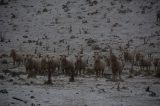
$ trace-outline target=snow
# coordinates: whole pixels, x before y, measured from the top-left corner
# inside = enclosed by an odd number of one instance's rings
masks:
[[[2,82],[3,81],[0,82],[6,85],[0,85],[1,89],[6,89],[8,90],[8,94],[1,94],[1,99],[0,104],[3,106],[10,104],[13,106],[18,106],[22,105],[27,106],[33,103],[36,105],[40,104],[41,106],[45,105],[50,106],[83,106],[85,105],[90,106],[105,106],[103,105],[112,106],[145,106],[159,106],[160,100],[159,95],[160,97],[160,93],[158,89],[159,89],[160,85],[159,79],[156,79],[152,77],[142,77],[140,76],[132,78],[133,79],[124,78],[125,82],[120,82],[120,91],[117,90],[117,84],[118,82],[109,81],[104,78],[100,78],[96,79],[93,77],[78,77],[75,82],[71,83],[68,82],[68,78],[63,76],[59,76],[57,79],[53,78],[53,85],[49,86],[48,85],[44,85],[43,82],[45,78],[41,77],[39,77],[36,79],[30,79],[30,81],[34,82],[33,84],[25,85],[25,82],[17,80],[16,79],[17,84],[14,84],[6,81]],[[146,86],[150,86],[152,91],[156,91],[156,96],[154,97],[149,96],[149,93],[145,91]],[[20,98],[26,101],[28,102],[26,104],[22,102],[12,99],[12,97],[15,97]],[[19,77],[21,77],[25,79],[24,75]],[[32,100],[31,96],[35,96]]]

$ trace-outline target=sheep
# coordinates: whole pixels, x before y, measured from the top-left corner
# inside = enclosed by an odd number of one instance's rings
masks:
[[[110,67],[111,63],[110,62],[110,58],[106,56],[103,58],[105,58],[106,66],[109,67]]]
[[[142,52],[137,52],[135,55],[135,60],[137,65],[138,65],[141,59],[144,58],[144,54],[140,53]]]
[[[75,69],[73,60],[65,55],[61,55],[60,61],[61,59],[61,66],[63,71],[64,69],[65,74],[70,76],[70,77],[69,81],[72,82],[74,82],[74,78],[75,74],[74,69]]]
[[[102,59],[101,60],[101,56],[97,54],[93,56],[94,60],[94,69],[96,72],[96,77],[100,76],[100,74],[103,78],[104,72],[106,65],[105,61]]]
[[[56,64],[54,60],[52,59],[54,58],[49,58],[47,62],[48,76],[48,82],[46,83],[51,84],[52,84],[52,80],[51,77],[54,72],[55,72],[56,68]]]
[[[132,65],[134,62],[135,54],[135,50],[132,52],[127,49],[129,48],[124,48],[121,46],[119,46],[119,48],[121,52],[121,58],[122,60],[122,55],[125,62],[130,62]]]
[[[35,78],[37,74],[40,74],[41,72],[41,60],[35,59],[33,59],[33,55],[29,57],[28,57],[26,61],[25,68],[26,66],[26,71],[28,74],[28,78],[32,78],[31,77]]]
[[[124,54],[124,58],[125,62],[131,62],[131,64],[134,60],[134,53],[129,52],[128,48],[127,50],[125,50],[123,54]]]
[[[87,65],[87,64],[88,63],[83,60],[82,59],[83,56],[81,55],[75,55],[76,59],[75,65],[76,75],[81,75],[83,73],[84,74],[85,74],[85,70]],[[82,70],[82,73],[81,72]]]
[[[150,59],[141,58],[139,64],[141,70],[142,70],[143,72],[145,67],[147,71],[149,71],[152,64]]]
[[[111,64],[110,57],[108,56],[104,56],[104,58],[106,65],[108,71],[111,70]]]
[[[23,63],[23,56],[19,54],[18,55],[14,49],[12,49],[10,53],[10,55],[12,58],[13,59],[13,63],[14,65],[18,64],[19,65]]]
[[[32,77],[36,77],[36,76],[34,68],[34,63],[32,57],[27,57],[25,65],[26,71],[26,73],[29,75],[26,77],[30,78]]]
[[[48,69],[48,62],[46,58],[44,57],[42,57],[41,62],[41,69],[40,74],[44,75],[45,73]]]
[[[65,75],[69,75],[74,73],[74,65],[73,61],[66,57],[68,56],[65,55],[61,55],[60,59],[61,61],[61,67],[62,71]]]
[[[116,82],[116,76],[118,75],[119,76],[119,80],[122,80],[121,75],[122,71],[124,67],[124,64],[118,60],[119,59],[115,56],[116,55],[112,53],[112,50],[110,50],[110,66],[112,70],[112,74],[113,78],[112,76],[114,82],[115,80]]]
[[[52,58],[54,61],[55,66],[58,72],[60,71],[61,64],[60,57],[58,56],[52,56]]]

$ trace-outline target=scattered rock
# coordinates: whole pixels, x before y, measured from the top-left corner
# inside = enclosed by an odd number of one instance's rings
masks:
[[[48,9],[44,8],[43,11],[44,12],[48,12]]]
[[[29,37],[24,35],[23,38],[27,38]]]
[[[154,97],[156,97],[156,93],[152,91],[151,91],[149,95],[149,96]]]
[[[11,17],[12,19],[16,18],[15,14],[11,13]]]
[[[145,89],[146,92],[150,92],[150,88],[149,86],[146,88]]]
[[[30,85],[27,81],[24,85],[28,85],[29,86]]]
[[[33,99],[36,97],[32,96],[29,98]]]
[[[2,72],[6,75],[8,73],[10,73],[10,70],[6,69],[7,70],[2,70]]]
[[[10,75],[13,77],[19,77],[20,73],[16,72],[10,72]]]
[[[95,41],[97,40],[95,40],[91,38],[87,39],[84,40],[87,41],[87,45],[89,46],[97,42]]]
[[[10,82],[13,82],[15,80],[12,79],[10,79],[6,81]]]
[[[100,89],[99,88],[98,93],[104,93],[107,92],[103,89]]]
[[[17,82],[13,82],[13,85],[17,85],[18,83]]]
[[[33,102],[31,105],[32,106],[36,106]]]
[[[7,89],[2,89],[1,91],[0,89],[0,93],[7,94],[8,93]]]
[[[0,80],[4,80],[5,78],[5,76],[1,75],[0,76]]]
[[[123,86],[121,89],[129,90],[128,89],[128,87]]]
[[[34,84],[34,81],[30,81],[30,84]]]
[[[11,102],[11,104],[16,104],[13,102]]]

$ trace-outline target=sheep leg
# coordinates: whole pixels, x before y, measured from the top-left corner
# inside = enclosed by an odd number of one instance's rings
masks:
[[[155,67],[155,73],[157,70],[157,66],[153,66]]]
[[[79,69],[76,69],[76,73],[75,73],[78,77],[79,73]]]
[[[67,75],[67,73],[66,69],[62,69],[62,73],[65,75]]]
[[[83,76],[84,74],[84,69],[81,69],[81,72]]]
[[[30,70],[29,69],[27,78],[32,78],[33,76],[32,70]]]
[[[84,76],[86,73],[86,69],[84,67],[83,72]]]
[[[98,70],[96,70],[96,77],[98,77]]]
[[[115,74],[113,74],[113,81],[115,81]]]
[[[102,70],[102,78],[104,74],[104,70]]]
[[[102,70],[98,70],[98,75],[100,78],[101,71]]]
[[[72,82],[76,81],[74,80],[75,72],[74,74],[74,69],[69,70],[72,71],[70,73],[70,77],[69,81]]]
[[[13,65],[15,65],[15,59],[13,62]]]
[[[142,66],[140,66],[140,70],[142,71]]]
[[[122,81],[122,78],[120,72],[119,75],[119,80]]]
[[[36,78],[36,71],[38,70],[34,69],[33,72],[32,77],[35,78]]]
[[[145,71],[145,66],[142,66],[142,71]]]
[[[18,65],[19,67],[21,62],[19,61],[18,61]]]
[[[112,70],[112,75],[113,81],[115,81],[116,75],[117,74],[113,71]]]
[[[81,69],[79,69],[79,74],[81,77]]]

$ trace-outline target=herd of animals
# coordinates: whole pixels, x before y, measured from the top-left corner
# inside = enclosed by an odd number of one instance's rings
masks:
[[[99,52],[95,52],[93,56],[92,55],[93,61],[93,65],[91,65],[89,60],[84,58],[84,54],[80,52],[81,53],[79,53],[73,57],[74,56],[63,55],[55,56],[51,55],[47,55],[35,54],[25,54],[17,53],[17,51],[13,49],[11,51],[10,56],[12,57],[14,66],[15,64],[19,65],[23,64],[25,66],[27,74],[28,74],[28,78],[32,77],[36,77],[36,75],[40,75],[38,74],[44,75],[49,72],[50,76],[57,71],[65,75],[73,75],[73,74],[78,76],[84,75],[86,74],[88,69],[92,69],[94,74],[98,77],[104,77],[104,72],[107,67],[109,71],[111,69],[113,81],[118,80],[116,79],[122,80],[121,75],[126,63],[130,63],[131,65],[130,72],[134,71],[133,66],[137,65],[136,66],[142,71],[150,71],[154,74],[160,73],[160,57],[155,57],[151,55],[153,54],[146,55],[144,52],[136,50],[131,51],[127,48],[119,47],[120,52],[120,56],[112,52],[112,48],[109,49],[109,55],[101,55]],[[157,13],[156,20],[159,25],[160,22],[160,11],[157,11]],[[151,70],[151,67],[155,68]]]
[[[142,51],[134,50],[132,51],[126,48],[119,47],[121,48],[119,50],[120,54],[118,55],[115,53],[113,53],[111,48],[110,47],[108,55],[103,55],[98,52],[96,52],[91,56],[90,56],[93,60],[92,65],[90,65],[91,61],[88,61],[90,60],[84,58],[84,54],[82,53],[77,53],[77,55],[73,56],[62,55],[56,56],[52,55],[43,55],[23,54],[18,53],[16,50],[12,49],[10,53],[11,58],[12,57],[14,66],[15,65],[19,65],[23,64],[24,65],[26,69],[26,73],[28,74],[28,78],[33,78],[37,76],[35,75],[44,75],[48,73],[50,71],[52,74],[58,72],[65,75],[70,75],[74,73],[75,76],[79,76],[87,74],[86,73],[89,68],[93,70],[93,75],[94,73],[96,77],[104,77],[104,72],[106,68],[112,72],[112,77],[113,81],[120,80],[122,80],[121,76],[123,69],[124,71],[125,64],[126,64],[130,63],[132,67],[136,65],[142,71],[149,71],[155,74],[160,70],[160,59],[159,57],[155,57],[151,55],[145,55]],[[150,68],[153,67],[152,72]],[[131,69],[129,70],[133,70],[135,69]]]

